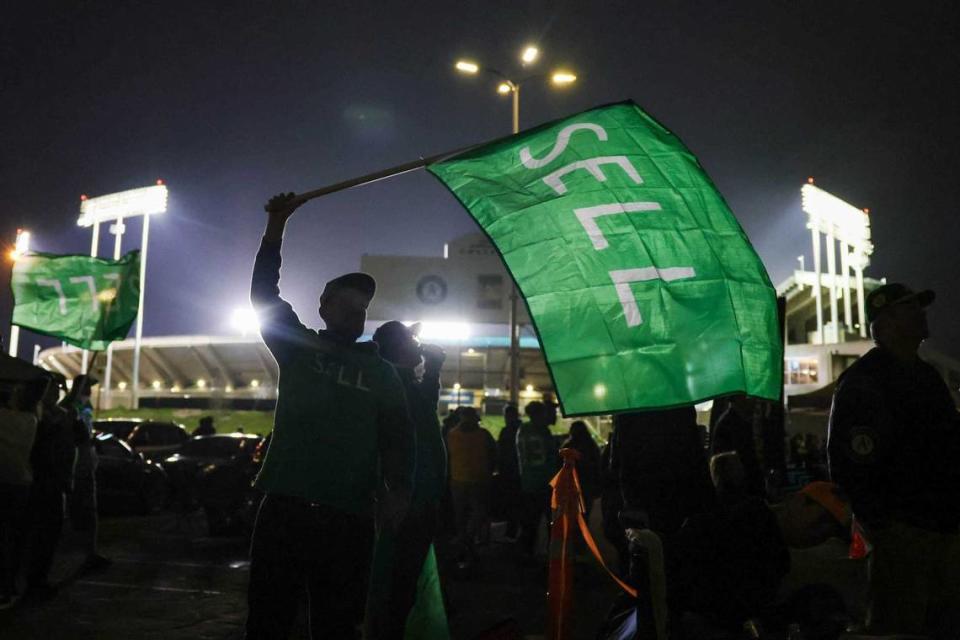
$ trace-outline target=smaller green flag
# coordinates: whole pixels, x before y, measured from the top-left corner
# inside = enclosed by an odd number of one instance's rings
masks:
[[[83,349],[104,350],[110,342],[125,338],[138,313],[140,282],[140,251],[135,249],[117,261],[77,255],[60,255],[33,253],[18,258],[13,269],[11,285],[14,301],[13,324],[38,333],[55,337]]]

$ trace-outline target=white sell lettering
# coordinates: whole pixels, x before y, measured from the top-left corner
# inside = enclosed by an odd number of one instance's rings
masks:
[[[569,190],[562,180],[563,176],[580,169],[586,169],[598,182],[604,182],[608,179],[599,166],[606,164],[615,164],[621,167],[636,184],[642,184],[643,180],[636,169],[626,156],[603,156],[574,162],[544,177],[543,181],[559,195],[564,194]]]
[[[529,169],[536,169],[544,167],[555,159],[565,150],[569,143],[571,135],[576,131],[581,130],[589,130],[594,132],[600,141],[606,141],[608,137],[606,131],[598,125],[590,123],[580,123],[570,125],[562,129],[559,133],[553,148],[543,159],[537,159],[533,157],[529,147],[524,147],[520,152],[520,158],[523,165]]]

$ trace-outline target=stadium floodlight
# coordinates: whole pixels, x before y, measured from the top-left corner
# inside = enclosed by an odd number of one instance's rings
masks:
[[[812,228],[817,228],[823,233],[832,233],[837,240],[849,244],[854,250],[858,250],[867,255],[872,254],[873,246],[871,242],[870,221],[868,213],[807,182],[801,189],[803,211],[808,214]]]
[[[119,192],[93,198],[83,198],[81,204],[81,214],[76,224],[82,227],[88,227],[98,223],[112,221],[122,218],[163,213],[167,211],[168,192],[167,187],[162,183],[156,185]]]

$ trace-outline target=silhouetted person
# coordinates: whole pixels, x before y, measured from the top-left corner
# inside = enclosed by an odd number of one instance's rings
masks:
[[[81,567],[80,572],[88,572],[103,569],[110,565],[111,561],[100,554],[98,546],[98,532],[99,522],[97,497],[96,474],[98,459],[93,438],[93,408],[91,402],[91,388],[99,382],[89,375],[83,374],[74,378],[70,391],[63,402],[75,411],[74,430],[77,456],[74,476],[73,489],[68,498],[69,513],[72,529],[81,533],[86,557]]]
[[[764,475],[757,456],[752,419],[753,415],[753,408],[749,400],[744,396],[737,396],[726,400],[727,406],[715,423],[711,441],[711,455],[731,451],[737,451],[744,470],[746,491],[751,495],[764,496]]]
[[[65,494],[72,489],[76,449],[74,441],[73,423],[76,417],[72,409],[61,407],[58,403],[61,386],[65,386],[65,378],[55,376],[55,383],[49,385],[42,401],[42,410],[31,458],[34,480],[30,493],[28,535],[30,548],[27,572],[27,590],[24,595],[28,599],[44,600],[53,596],[57,590],[49,581],[50,568],[61,536],[64,517]]]
[[[925,309],[936,297],[931,290],[915,293],[903,284],[890,283],[873,290],[865,302],[875,346],[840,376],[834,396],[829,424],[828,451],[831,477],[851,499],[853,512],[874,547],[869,559],[869,575],[867,628],[870,633],[930,635],[939,638],[955,638],[960,625],[960,466],[960,425],[949,390],[936,370],[917,356],[918,347],[929,336]]]
[[[200,418],[198,426],[194,430],[191,435],[194,436],[206,436],[215,435],[217,432],[214,423],[214,418],[211,416],[205,416]]]
[[[579,419],[571,424],[568,436],[561,448],[574,448],[581,454],[576,463],[576,467],[585,505],[585,517],[588,521],[594,501],[600,495],[601,485],[601,468],[600,451],[585,422]]]
[[[558,448],[548,426],[550,417],[546,406],[540,402],[534,401],[527,404],[526,413],[529,420],[520,426],[516,438],[521,484],[521,530],[520,549],[524,560],[529,562],[534,558],[540,523],[545,517],[549,526],[551,517],[550,508],[551,487],[549,483],[560,467]]]
[[[16,580],[22,556],[25,517],[31,485],[33,481],[30,456],[36,435],[38,422],[38,404],[46,387],[24,381],[4,381],[0,403],[0,610],[13,607],[16,596]]]
[[[714,498],[704,451],[701,445],[695,410],[692,406],[673,409],[619,414],[614,417],[614,431],[612,436],[611,469],[618,476],[625,510],[646,514],[651,529],[665,537],[676,532],[689,515],[706,511],[713,505]]]
[[[447,445],[449,454],[450,484],[458,541],[462,550],[464,560],[468,562],[474,560],[474,544],[477,536],[486,524],[494,469],[497,455],[496,444],[491,434],[481,426],[478,411],[472,407],[461,407],[459,411],[460,421],[447,435]]]
[[[821,482],[808,485],[787,497],[779,508],[772,510],[758,497],[746,495],[742,500],[721,504],[708,512],[692,515],[665,546],[668,602],[671,611],[696,613],[722,628],[736,632],[747,619],[762,617],[774,600],[783,579],[790,570],[789,547],[808,548],[822,543],[831,537],[842,537],[850,526],[849,507],[838,497],[835,486]]]
[[[620,513],[623,508],[623,500],[620,488],[618,471],[612,470],[610,464],[612,442],[608,442],[601,450],[601,507],[602,523],[604,536],[616,550],[618,554],[618,574],[622,577],[627,576],[629,565],[628,545],[624,527],[620,521]]]
[[[443,350],[433,345],[421,345],[417,335],[418,325],[408,327],[397,321],[390,321],[380,326],[373,335],[381,356],[394,365],[403,383],[411,418],[416,429],[416,471],[410,509],[396,532],[382,527],[378,530],[375,572],[367,607],[367,623],[370,637],[378,639],[403,639],[408,616],[416,601],[418,580],[430,547],[439,533],[439,507],[447,485],[447,456],[437,415],[440,387],[440,372],[445,356]],[[423,363],[422,377],[417,376],[417,367]]]
[[[327,328],[318,332],[305,327],[279,291],[282,237],[286,222],[300,204],[291,194],[275,196],[267,205],[268,222],[253,269],[251,299],[260,321],[262,338],[278,364],[280,375],[272,438],[255,485],[265,493],[252,535],[246,638],[287,638],[304,590],[308,596],[312,637],[355,638],[363,615],[374,536],[374,496],[382,483],[377,509],[383,526],[394,528],[402,521],[409,503],[414,471],[414,430],[407,412],[404,388],[394,368],[377,354],[376,344],[356,344],[363,331],[367,307],[374,294],[375,284],[369,274],[349,273],[327,283],[319,299],[319,314]]]
[[[521,422],[516,404],[509,403],[503,408],[504,427],[498,436],[497,443],[497,465],[499,480],[500,501],[503,507],[507,525],[505,535],[510,538],[516,538],[518,532],[521,506],[520,499],[521,490],[519,464],[516,445],[516,438]]]

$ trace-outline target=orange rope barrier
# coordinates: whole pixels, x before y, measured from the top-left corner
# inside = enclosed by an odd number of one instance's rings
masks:
[[[570,557],[571,533],[574,518],[588,548],[603,568],[624,591],[633,597],[637,598],[637,591],[608,568],[590,531],[584,516],[585,511],[580,483],[575,465],[580,455],[575,449],[564,448],[560,451],[563,461],[563,467],[550,482],[552,488],[551,507],[555,514],[551,528],[548,585],[548,614],[546,639],[551,640],[568,640],[571,636],[571,617],[573,597],[573,564]]]

